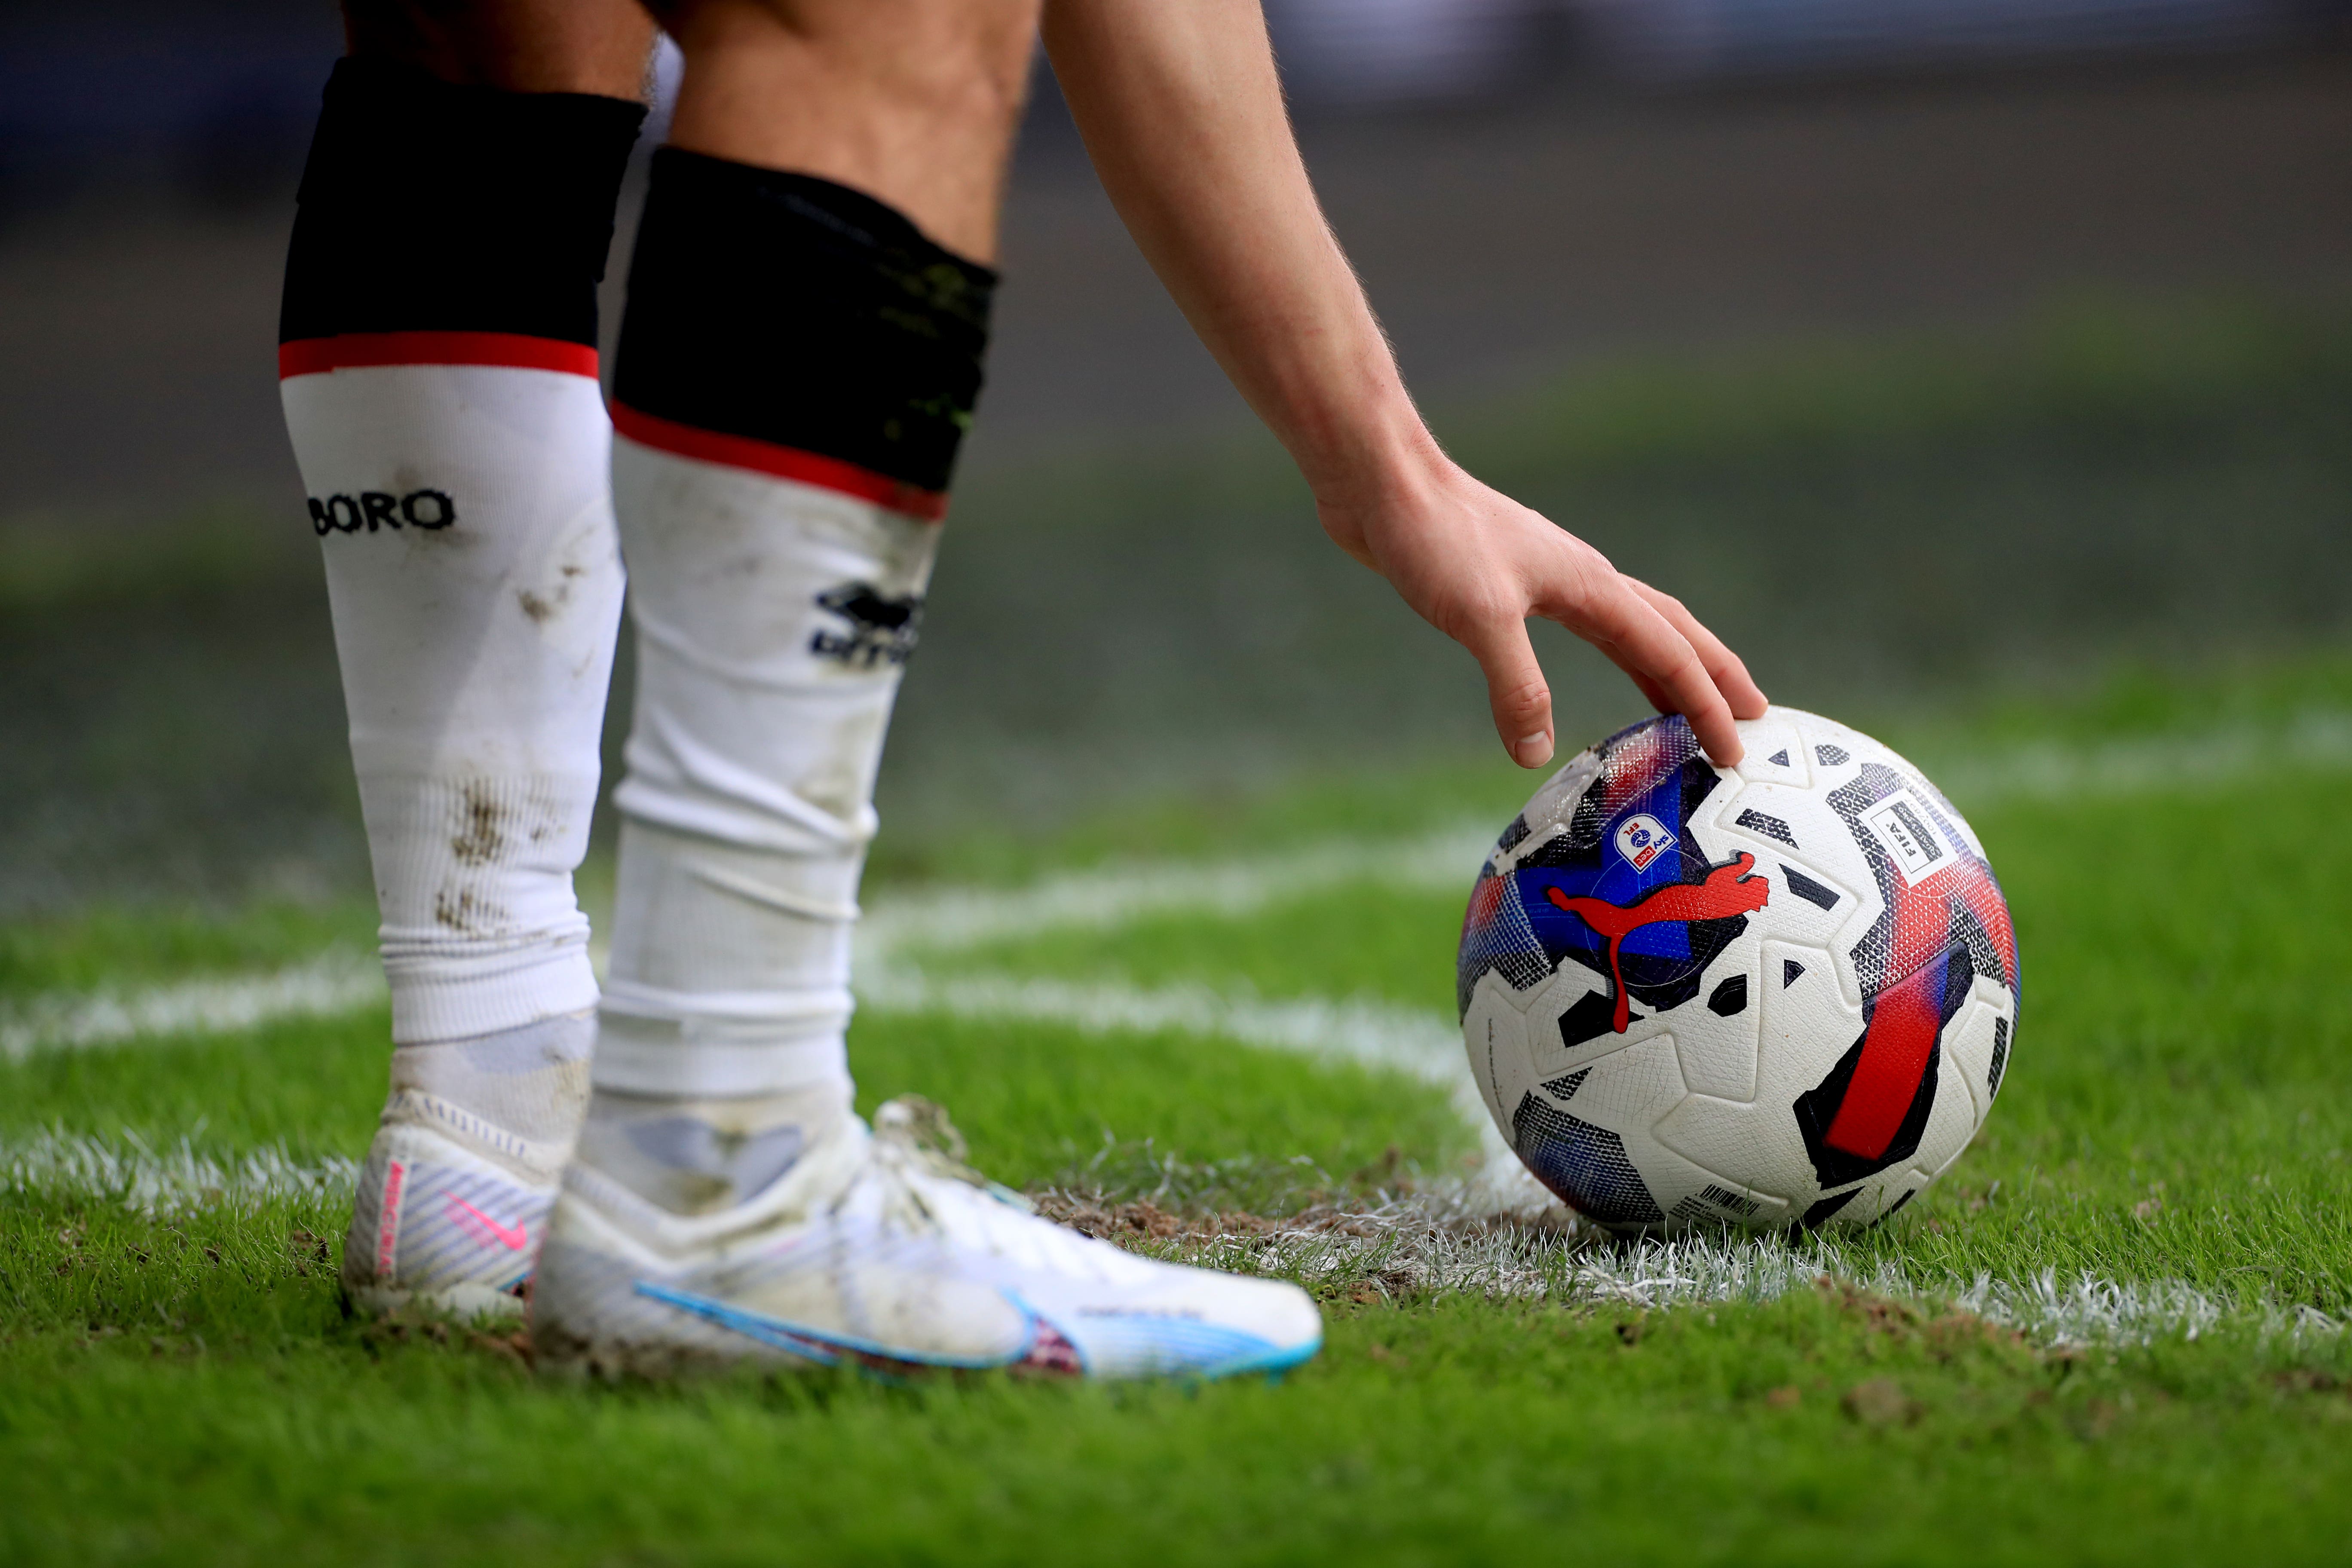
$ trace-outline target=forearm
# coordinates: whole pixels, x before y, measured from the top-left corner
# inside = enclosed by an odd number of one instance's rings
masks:
[[[1238,388],[1291,451],[1318,496],[1328,501],[1359,496],[1365,488],[1402,483],[1437,452],[1405,392],[1385,339],[1318,205],[1288,125],[1258,0],[1048,0],[1043,30],[1060,82],[1106,189],[1155,270]]]
[[[1232,379],[1290,450],[1314,491],[1322,525],[1344,550],[1384,574],[1418,614],[1466,647],[1485,669],[1497,734],[1522,766],[1541,766],[1555,749],[1549,690],[1525,629],[1529,616],[1559,621],[1601,648],[1659,705],[1682,710],[1716,762],[1733,765],[1742,753],[1734,718],[1760,716],[1766,701],[1737,658],[1676,601],[1616,572],[1597,552],[1447,462],[1413,408],[1365,297],[1321,215],[1287,123],[1258,0],[1046,0],[1044,35],[1059,79],[1106,188],[1150,261]]]

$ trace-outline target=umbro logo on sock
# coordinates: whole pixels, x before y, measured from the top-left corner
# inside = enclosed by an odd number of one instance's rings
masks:
[[[308,498],[308,505],[315,533],[323,538],[331,531],[353,532],[406,526],[431,531],[449,527],[457,521],[454,502],[446,492],[423,488],[401,496],[377,491],[363,491],[355,496],[337,493],[325,499]]]
[[[917,644],[923,604],[921,595],[887,596],[867,583],[851,583],[819,593],[814,601],[820,607],[845,619],[851,627],[847,634],[820,627],[814,635],[809,645],[811,653],[858,668],[870,668],[881,662],[904,664]]]

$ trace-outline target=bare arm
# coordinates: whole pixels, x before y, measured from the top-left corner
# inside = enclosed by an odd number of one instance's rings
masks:
[[[1059,79],[1104,184],[1139,245],[1212,353],[1296,459],[1316,495],[1322,525],[1343,550],[1383,574],[1414,610],[1465,647],[1485,670],[1498,735],[1522,766],[1541,766],[1555,747],[1549,690],[1525,630],[1530,615],[1556,621],[1601,647],[1661,710],[1684,712],[1712,758],[1728,764],[1741,754],[1732,719],[1760,715],[1766,701],[1738,658],[1672,598],[1615,571],[1597,551],[1475,479],[1444,456],[1415,411],[1364,295],[1320,212],[1289,129],[1258,0],[1047,0],[1044,35]]]

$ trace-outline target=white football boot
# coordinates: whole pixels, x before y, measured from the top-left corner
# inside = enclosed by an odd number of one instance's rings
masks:
[[[390,1095],[361,1173],[341,1274],[352,1303],[379,1314],[415,1306],[466,1319],[512,1319],[523,1312],[523,1288],[532,1276],[546,1220],[587,1105],[594,1014],[582,1012],[469,1040],[395,1047]]]
[[[1035,1216],[1024,1199],[961,1167],[951,1129],[947,1153],[934,1146],[945,1119],[919,1100],[882,1106],[874,1132],[845,1110],[824,1120],[824,1135],[803,1151],[796,1127],[746,1133],[640,1101],[637,1114],[602,1090],[550,1224],[530,1313],[541,1366],[562,1372],[653,1375],[744,1362],[791,1370],[849,1365],[886,1374],[926,1369],[1009,1369],[1108,1378],[1278,1372],[1311,1358],[1322,1342],[1318,1310],[1297,1286],[1150,1261]],[[749,1195],[714,1206],[690,1201],[696,1185]]]

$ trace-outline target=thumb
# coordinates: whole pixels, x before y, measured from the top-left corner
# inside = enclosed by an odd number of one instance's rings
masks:
[[[1554,752],[1552,705],[1548,682],[1533,651],[1524,620],[1514,617],[1482,626],[1462,640],[1482,668],[1489,689],[1490,707],[1497,732],[1510,756],[1523,768],[1539,768],[1550,760]]]

